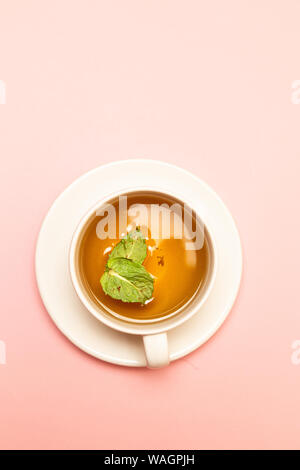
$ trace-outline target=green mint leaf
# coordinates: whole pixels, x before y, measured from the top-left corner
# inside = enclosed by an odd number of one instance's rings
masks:
[[[106,294],[113,298],[126,302],[132,302],[145,303],[145,301],[151,298],[153,291],[153,279],[144,266],[131,260],[124,258],[109,258],[107,265],[107,269],[100,279],[101,286]]]
[[[138,228],[137,230],[130,232],[115,246],[110,255],[108,259],[119,258],[126,258],[138,263],[142,264],[146,257],[147,253],[147,247],[145,239],[141,231]]]

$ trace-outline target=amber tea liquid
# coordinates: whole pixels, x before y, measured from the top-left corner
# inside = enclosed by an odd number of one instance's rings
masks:
[[[126,318],[138,320],[154,320],[170,315],[189,302],[201,287],[206,278],[209,264],[209,255],[208,244],[205,238],[202,248],[197,250],[186,250],[186,239],[174,239],[171,226],[171,239],[152,239],[150,230],[143,226],[143,230],[147,235],[146,239],[147,247],[147,256],[143,264],[146,269],[154,278],[154,286],[153,297],[143,305],[136,303],[127,303],[113,299],[104,293],[100,283],[100,279],[105,269],[109,254],[115,245],[119,242],[120,238],[100,240],[96,232],[97,225],[101,217],[96,215],[88,224],[82,239],[79,252],[79,267],[83,283],[93,301],[112,314]],[[133,204],[145,204],[150,211],[150,204],[165,204],[172,205],[175,201],[165,196],[148,193],[143,194],[139,193],[128,196],[127,203],[128,208]],[[116,214],[116,233],[119,233],[119,204],[117,199],[114,203]],[[128,232],[135,223],[135,218],[128,216]]]

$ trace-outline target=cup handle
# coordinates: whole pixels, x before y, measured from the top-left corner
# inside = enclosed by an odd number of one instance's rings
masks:
[[[147,362],[147,367],[152,368],[160,368],[165,366],[169,364],[168,338],[166,333],[157,334],[144,336],[143,335],[143,340]]]

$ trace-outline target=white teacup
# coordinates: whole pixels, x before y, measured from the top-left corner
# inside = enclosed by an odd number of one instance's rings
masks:
[[[170,316],[162,317],[155,320],[139,320],[129,319],[112,315],[100,305],[93,302],[82,281],[79,268],[79,250],[81,241],[86,228],[89,222],[101,208],[112,200],[120,196],[138,192],[151,192],[160,194],[179,201],[193,210],[192,204],[183,200],[174,193],[166,192],[154,187],[128,189],[127,191],[122,190],[118,193],[110,194],[99,202],[89,210],[81,220],[74,233],[71,243],[69,255],[69,265],[72,282],[78,297],[91,314],[106,325],[123,333],[138,335],[142,336],[143,340],[148,367],[153,368],[158,368],[169,365],[168,337],[166,332],[182,324],[197,313],[208,297],[212,288],[216,276],[217,268],[217,252],[214,240],[213,235],[205,222],[196,211],[196,216],[201,222],[208,247],[209,253],[209,264],[205,280],[197,292],[190,301]]]

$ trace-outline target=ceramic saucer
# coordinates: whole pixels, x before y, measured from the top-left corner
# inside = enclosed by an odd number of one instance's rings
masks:
[[[86,352],[105,361],[125,366],[146,367],[146,361],[141,337],[122,333],[105,326],[88,312],[77,297],[71,282],[68,265],[68,257],[70,242],[74,231],[81,217],[98,201],[107,194],[137,186],[157,186],[167,192],[176,190],[176,194],[181,195],[183,200],[193,201],[193,208],[207,221],[214,235],[218,253],[218,270],[215,282],[209,298],[194,316],[182,325],[168,332],[170,356],[171,361],[181,358],[199,347],[213,335],[221,325],[230,311],[238,292],[242,270],[242,253],[239,235],[231,214],[217,195],[208,185],[187,171],[167,163],[151,160],[128,160],[111,163],[97,168],[83,175],[69,186],[55,201],[45,218],[39,234],[36,250],[36,274],[39,290],[47,311],[57,326],[70,341]]]

